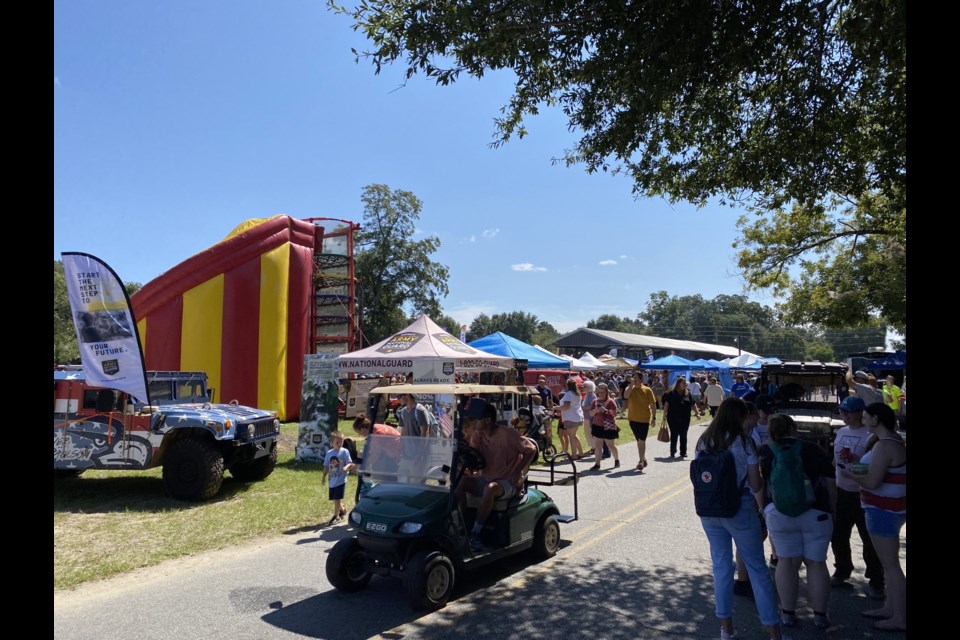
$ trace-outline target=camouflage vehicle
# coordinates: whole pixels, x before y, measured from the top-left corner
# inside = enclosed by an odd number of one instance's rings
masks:
[[[213,391],[207,388],[207,375],[202,372],[148,371],[147,376],[152,404],[148,406],[133,402],[127,394],[111,389],[87,385],[82,367],[56,367],[54,371],[54,474],[60,478],[77,476],[87,469],[140,470],[162,467],[164,484],[168,494],[177,500],[204,501],[219,493],[226,470],[241,481],[261,481],[271,474],[276,464],[279,423],[275,412],[240,405],[236,403],[216,404],[212,402]]]

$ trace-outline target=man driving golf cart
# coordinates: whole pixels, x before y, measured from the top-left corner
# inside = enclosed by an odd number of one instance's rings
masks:
[[[477,509],[476,518],[470,533],[470,544],[472,549],[482,549],[484,545],[480,536],[484,525],[497,499],[508,500],[516,496],[521,487],[525,473],[537,453],[537,447],[532,441],[521,436],[517,430],[496,424],[496,407],[480,398],[471,398],[466,408],[464,416],[464,432],[467,443],[481,454],[486,463],[483,469],[466,469],[456,491],[461,513],[467,513],[467,494],[482,496],[482,503]]]
[[[483,394],[499,399],[507,398],[511,407],[530,394],[524,386],[450,383],[446,384],[395,385],[372,389],[371,396],[405,393],[454,396],[454,437],[402,437],[399,469],[389,452],[378,456],[375,449],[390,446],[396,454],[397,436],[369,433],[360,472],[364,487],[348,520],[356,534],[336,542],[327,558],[325,569],[328,581],[342,593],[363,589],[374,575],[399,578],[415,609],[436,610],[449,600],[460,572],[473,569],[525,551],[542,560],[554,556],[560,548],[560,524],[578,519],[576,464],[565,455],[552,456],[543,467],[529,468],[536,445],[520,436],[515,429],[503,424],[494,429],[488,402],[473,397]],[[520,491],[507,500],[493,494],[507,488],[494,481],[479,537],[487,543],[483,548],[472,548],[471,535],[483,502],[484,488],[492,483],[480,481],[474,495],[465,489],[466,509],[461,505],[457,491],[466,478],[503,478]],[[560,484],[559,479],[572,488],[573,515],[563,515],[545,489]],[[495,446],[500,438],[517,438],[525,444],[508,441],[507,447]],[[471,397],[460,409],[456,398]],[[467,469],[479,470],[479,474],[464,476]],[[489,454],[489,464],[481,450]]]

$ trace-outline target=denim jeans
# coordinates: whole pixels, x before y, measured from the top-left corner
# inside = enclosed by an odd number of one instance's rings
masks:
[[[758,513],[753,504],[754,498],[748,493],[741,499],[741,507],[737,514],[731,518],[701,517],[702,526],[708,538],[713,567],[716,614],[718,618],[732,618],[734,596],[733,592],[735,565],[732,546],[734,540],[747,568],[761,624],[774,625],[780,622],[773,582],[766,563]]]

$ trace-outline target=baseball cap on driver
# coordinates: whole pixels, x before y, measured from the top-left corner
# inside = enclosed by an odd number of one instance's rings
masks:
[[[465,417],[469,419],[481,419],[489,415],[490,411],[488,403],[484,399],[473,397],[475,398],[471,398],[465,410]]]

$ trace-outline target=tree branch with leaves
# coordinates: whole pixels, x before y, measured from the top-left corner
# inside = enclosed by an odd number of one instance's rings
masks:
[[[440,315],[440,299],[448,294],[447,280],[450,275],[446,266],[432,261],[430,257],[440,246],[440,239],[432,235],[416,241],[416,224],[422,209],[422,203],[412,192],[392,189],[386,185],[374,184],[364,187],[361,198],[364,208],[363,223],[355,238],[355,273],[358,283],[363,335],[367,344],[373,344],[400,330],[414,317],[424,313],[434,318]]]

